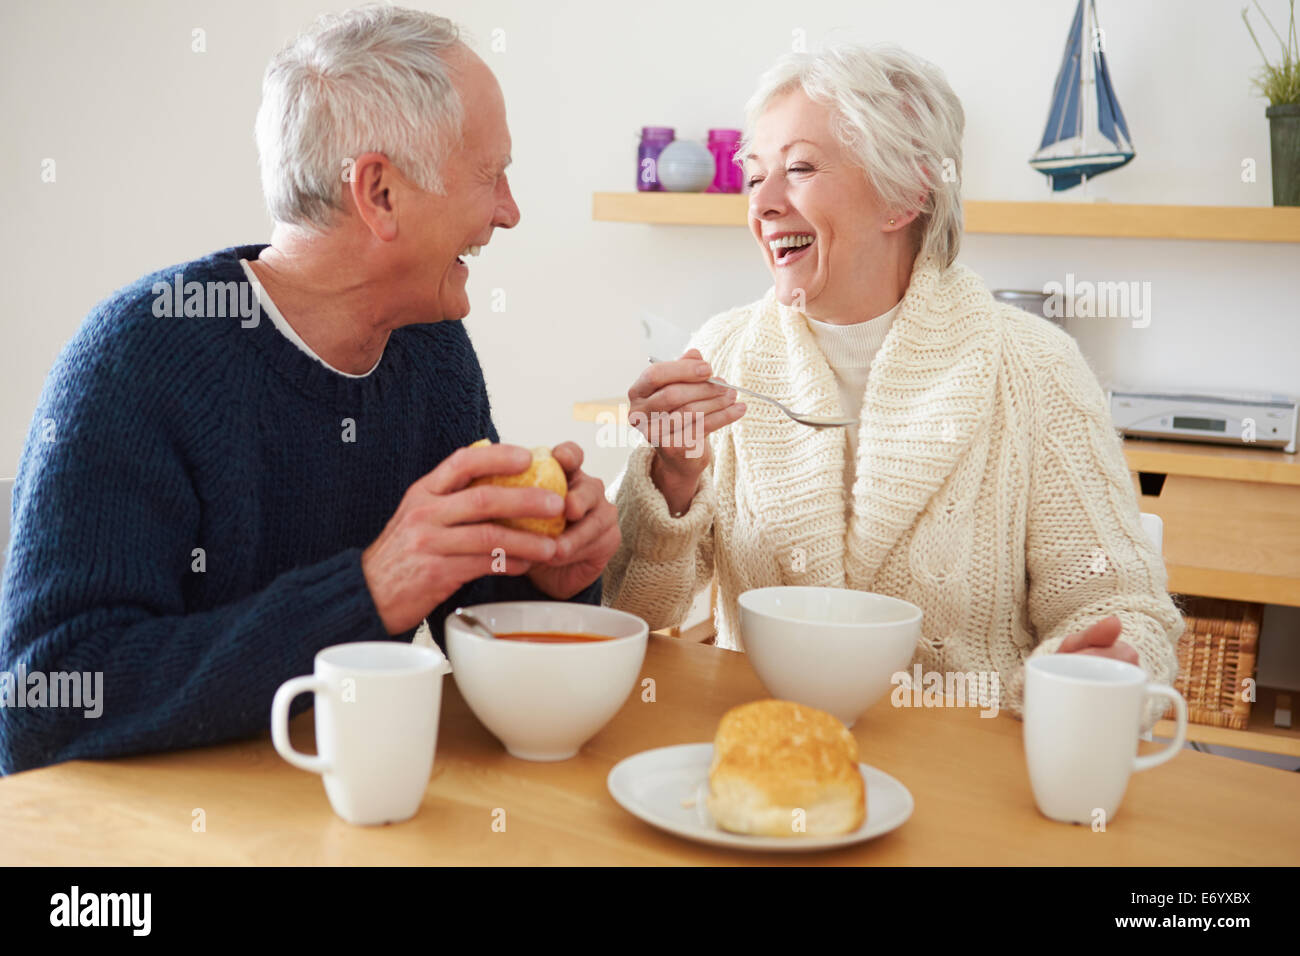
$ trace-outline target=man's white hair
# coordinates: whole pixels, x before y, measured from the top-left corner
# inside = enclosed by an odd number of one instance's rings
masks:
[[[775,98],[798,87],[813,101],[832,109],[832,129],[838,140],[849,150],[890,211],[919,213],[912,230],[920,255],[933,254],[945,268],[955,260],[963,231],[959,182],[964,109],[941,71],[930,63],[891,44],[868,47],[846,44],[830,46],[817,53],[792,53],[784,55],[760,77],[758,87],[746,106],[745,134],[738,156],[745,156],[751,148],[754,123]]]
[[[328,228],[342,207],[343,187],[356,157],[366,152],[381,152],[419,188],[442,192],[441,166],[462,129],[463,106],[444,57],[460,40],[460,31],[449,19],[395,6],[374,5],[323,16],[275,55],[267,68],[256,126],[262,184],[268,208],[274,220],[319,231]]]

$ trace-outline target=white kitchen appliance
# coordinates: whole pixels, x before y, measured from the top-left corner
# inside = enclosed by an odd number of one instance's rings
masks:
[[[1285,395],[1239,392],[1163,393],[1112,388],[1108,393],[1113,423],[1125,436],[1238,445],[1249,447],[1278,449],[1287,453],[1295,453],[1300,403],[1294,398]]]

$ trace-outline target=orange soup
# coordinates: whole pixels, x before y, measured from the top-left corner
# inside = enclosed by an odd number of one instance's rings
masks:
[[[513,632],[497,634],[498,639],[538,643],[574,643],[603,641],[612,639],[607,636],[579,633],[553,632]]]

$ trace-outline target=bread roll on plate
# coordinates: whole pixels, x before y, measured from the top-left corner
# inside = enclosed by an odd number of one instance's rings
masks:
[[[856,740],[838,719],[823,711],[788,701],[765,700],[734,707],[723,716],[716,733],[709,783],[708,808],[715,822],[724,830],[743,834],[796,837],[846,834],[861,827],[866,815],[866,793],[859,767]]]

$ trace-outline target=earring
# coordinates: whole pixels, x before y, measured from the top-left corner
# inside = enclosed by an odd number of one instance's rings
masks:
[[[895,225],[895,219],[891,218],[889,221],[889,225],[891,226]]]

